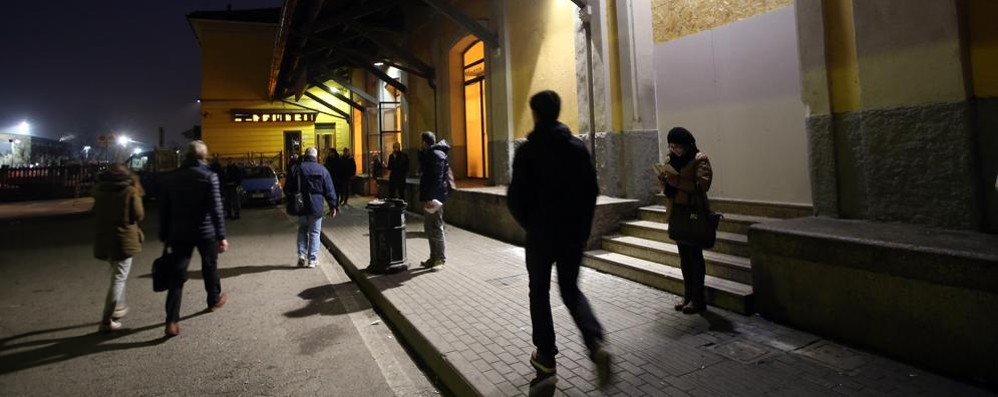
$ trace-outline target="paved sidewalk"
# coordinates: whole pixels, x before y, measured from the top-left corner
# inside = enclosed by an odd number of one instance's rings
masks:
[[[757,316],[746,317],[714,308],[702,315],[690,316],[675,312],[672,308],[677,296],[584,268],[579,280],[606,332],[610,348],[616,353],[616,382],[606,390],[607,395],[750,396],[923,395],[993,395],[984,390],[769,322]],[[334,220],[324,222],[323,238],[341,264],[423,360],[456,395],[525,395],[533,372],[527,360],[532,349],[524,249],[448,226],[447,268],[436,272],[418,269],[418,262],[428,257],[428,247],[419,217],[409,214],[407,250],[411,271],[394,275],[368,277],[358,270],[370,263],[365,200],[356,200]],[[551,288],[559,350],[559,392],[568,395],[597,394],[593,369],[576,328],[555,289]]]
[[[93,197],[82,197],[80,198],[64,199],[37,201],[32,201],[5,203],[0,203],[0,221],[19,219],[36,218],[55,216],[83,214],[87,213],[93,208]]]

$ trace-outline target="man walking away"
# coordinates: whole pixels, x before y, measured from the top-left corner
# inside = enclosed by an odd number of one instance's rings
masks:
[[[169,337],[178,335],[180,331],[179,324],[183,285],[186,280],[186,272],[195,247],[201,258],[201,267],[207,298],[207,309],[213,312],[222,308],[227,301],[227,294],[222,293],[217,266],[218,255],[228,250],[218,175],[206,166],[207,146],[201,141],[193,141],[188,146],[185,160],[179,168],[164,176],[163,186],[159,208],[160,229],[159,236],[180,263],[181,277],[178,284],[168,290],[166,305],[166,325],[165,334]]]
[[[242,168],[233,161],[228,164],[225,170],[225,192],[224,196],[226,201],[226,215],[228,219],[239,219],[241,210],[241,198],[239,193],[239,189],[244,177]]]
[[[342,189],[337,191],[339,195],[339,205],[347,205],[351,192],[352,181],[357,171],[356,164],[350,152],[349,148],[344,148],[339,169],[341,176]]]
[[[610,355],[603,347],[604,338],[602,328],[593,313],[587,300],[577,285],[583,251],[590,234],[598,191],[597,179],[590,155],[582,141],[574,137],[568,127],[557,120],[560,110],[560,98],[554,91],[543,91],[531,97],[530,103],[535,125],[526,142],[517,150],[514,160],[512,181],[508,189],[508,205],[513,217],[527,232],[526,261],[529,278],[529,299],[535,351],[529,360],[538,373],[532,385],[555,376],[557,351],[549,295],[552,264],[557,263],[559,288],[564,304],[580,329],[585,343],[596,366],[600,387],[606,386],[610,380]]]
[[[401,151],[401,144],[397,142],[393,144],[393,151],[389,158],[388,167],[390,171],[389,182],[389,198],[406,199],[406,178],[409,172],[410,165],[408,155]]]
[[[449,168],[448,155],[450,148],[445,142],[437,143],[435,135],[431,131],[426,131],[421,134],[422,148],[418,155],[421,169],[420,184],[420,200],[424,209],[424,230],[428,238],[430,247],[430,258],[420,264],[423,268],[442,269],[446,262],[445,247],[445,228],[443,214],[443,205],[446,201],[449,192],[448,173]]]
[[[335,189],[329,172],[317,162],[317,148],[311,147],[306,150],[305,155],[299,165],[293,167],[288,175],[285,187],[285,195],[292,198],[295,193],[300,192],[304,199],[304,205],[303,212],[294,215],[299,215],[299,225],[297,242],[298,266],[312,268],[316,267],[319,247],[319,238],[324,210],[323,201],[329,204],[329,217],[336,217],[338,202]]]

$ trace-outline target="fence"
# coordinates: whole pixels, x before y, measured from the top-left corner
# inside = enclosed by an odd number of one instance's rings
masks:
[[[108,166],[106,165],[91,164],[87,165],[66,165],[62,166],[13,168],[5,167],[0,169],[0,202],[80,197],[88,195],[99,172]]]
[[[278,173],[284,172],[285,164],[283,152],[270,152],[268,153],[256,152],[238,154],[228,153],[219,153],[212,156],[218,159],[224,165],[233,162],[239,163],[243,166],[271,166]]]

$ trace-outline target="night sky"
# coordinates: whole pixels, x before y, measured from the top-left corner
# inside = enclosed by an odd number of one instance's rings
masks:
[[[32,125],[31,134],[53,138],[74,134],[80,144],[91,144],[96,134],[122,132],[150,146],[155,145],[158,127],[166,128],[168,142],[184,142],[179,133],[198,123],[198,98],[200,82],[200,49],[185,15],[193,11],[224,10],[229,3],[235,9],[282,6],[283,0],[206,0],[114,1],[34,0],[4,2],[5,17],[0,26],[0,75],[4,79],[0,93],[0,132],[14,132],[13,128],[24,119]]]

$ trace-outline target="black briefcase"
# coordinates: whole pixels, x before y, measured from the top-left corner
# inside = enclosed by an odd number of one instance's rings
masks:
[[[153,288],[154,292],[162,292],[174,287],[181,281],[181,276],[179,266],[179,262],[176,256],[168,246],[164,246],[161,256],[154,261],[152,268]]]

